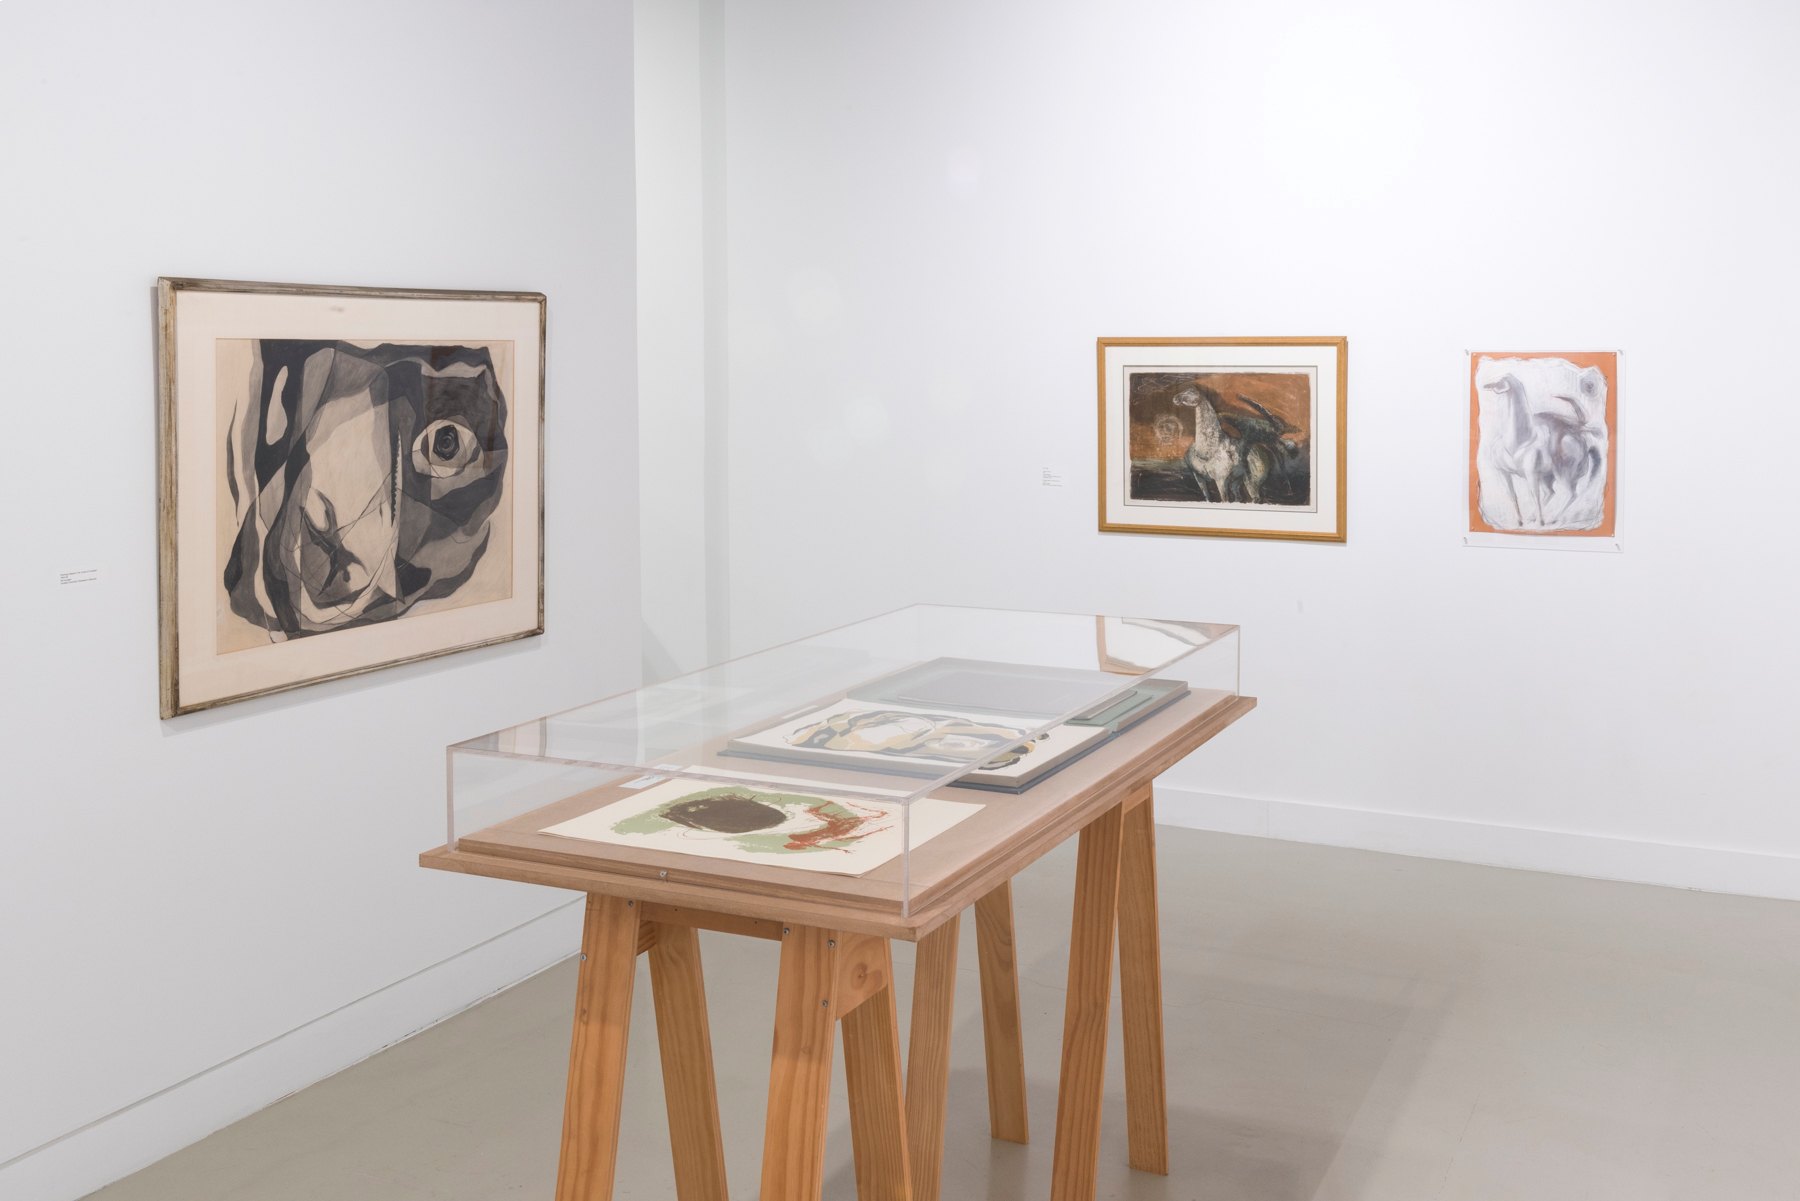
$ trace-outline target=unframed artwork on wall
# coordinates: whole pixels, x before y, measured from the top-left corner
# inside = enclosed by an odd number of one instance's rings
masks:
[[[541,294],[390,290],[164,279],[159,282],[160,386],[161,711],[165,717],[416,659],[543,632],[541,426],[545,300]]]
[[[1471,544],[1545,546],[1557,539],[1588,540],[1583,549],[1616,549],[1618,449],[1619,353],[1609,352],[1471,352],[1470,357],[1468,528]]]

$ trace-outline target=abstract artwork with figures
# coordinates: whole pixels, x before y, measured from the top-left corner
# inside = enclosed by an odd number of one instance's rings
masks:
[[[1341,542],[1347,538],[1347,338],[1274,336],[1234,338],[1100,338],[1097,343],[1099,376],[1099,527],[1102,531]]]
[[[346,288],[166,278],[159,282],[160,382],[161,711],[164,717],[431,656],[543,632],[541,427],[545,301],[540,294]]]
[[[975,768],[963,779],[1023,783],[1053,763],[1094,744],[1102,730],[1063,725],[1044,731],[1041,719],[992,713],[956,713],[916,706],[845,699],[815,710],[789,715],[770,727],[734,737],[727,748],[733,753],[925,776],[948,776],[956,767]]]
[[[1616,529],[1618,352],[1558,352],[1554,353],[1476,353],[1471,355],[1470,414],[1469,527],[1470,533],[1610,537]]]
[[[223,448],[229,507],[220,506],[221,538],[231,540],[219,581],[228,602],[220,610],[220,648],[227,650],[400,619],[412,612],[503,599],[510,590],[511,528],[502,509],[508,453],[506,430],[512,347],[506,344],[446,345],[361,344],[341,341],[220,339],[217,348],[225,430]]]
[[[789,746],[956,763],[983,763],[993,767],[1009,767],[1021,761],[1042,739],[1027,739],[1028,725],[1007,725],[966,715],[933,713],[899,708],[855,709],[851,708],[790,731],[784,736]]]
[[[1170,372],[1136,371],[1127,376],[1131,467],[1128,502],[1314,508],[1313,426],[1314,382],[1310,373],[1297,371]]]
[[[671,779],[542,830],[545,834],[647,850],[851,875],[863,874],[971,816],[979,806],[927,797],[906,805],[835,794],[780,791],[743,784],[708,785]]]

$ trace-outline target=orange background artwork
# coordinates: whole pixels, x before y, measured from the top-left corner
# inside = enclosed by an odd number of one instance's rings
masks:
[[[1497,533],[1530,537],[1611,537],[1615,533],[1618,441],[1618,352],[1517,352],[1490,351],[1469,353],[1469,417],[1468,486],[1469,531],[1479,533]],[[1481,358],[1564,359],[1578,368],[1597,367],[1606,381],[1607,473],[1603,497],[1603,515],[1599,526],[1586,530],[1517,531],[1495,527],[1484,521],[1479,509],[1479,480],[1476,461],[1480,435],[1479,420],[1479,396],[1476,386],[1476,375]]]
[[[1181,389],[1197,384],[1212,389],[1219,416],[1229,422],[1241,416],[1257,417],[1243,402],[1246,398],[1259,404],[1286,427],[1285,433],[1303,445],[1309,444],[1312,431],[1311,382],[1307,375],[1293,373],[1196,370],[1192,371],[1144,371],[1133,374],[1129,387],[1129,455],[1134,461],[1180,459],[1193,441],[1193,412],[1172,406],[1170,398]],[[1157,421],[1173,417],[1180,431],[1175,438],[1158,438]]]

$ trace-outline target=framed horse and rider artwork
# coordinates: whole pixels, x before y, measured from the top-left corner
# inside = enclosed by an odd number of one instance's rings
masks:
[[[1341,542],[1346,540],[1346,453],[1347,339],[1340,337],[1263,337],[1259,338],[1102,338],[1098,340],[1099,442],[1099,529],[1105,531]]]
[[[168,278],[159,281],[159,485],[161,713],[168,717],[330,679],[544,632],[542,430],[545,298],[536,293],[346,288]]]
[[[1470,352],[1467,492],[1469,544],[1616,551],[1620,352]]]

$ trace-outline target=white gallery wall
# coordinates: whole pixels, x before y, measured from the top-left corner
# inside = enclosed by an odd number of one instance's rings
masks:
[[[936,1],[883,6],[790,0],[726,8],[722,185],[727,229],[730,613],[737,652],[918,599],[1241,622],[1245,689],[1263,700],[1253,716],[1165,778],[1161,820],[1598,875],[1800,897],[1794,552],[1788,446],[1800,436],[1791,372],[1800,227],[1794,220],[1800,9],[1765,2],[1416,4]],[[1096,533],[1094,338],[1106,335],[1347,335],[1349,339],[1349,543],[1337,546]],[[1619,555],[1465,549],[1467,349],[1624,350]]]
[[[572,952],[579,919],[566,894],[423,871],[416,854],[444,840],[444,744],[636,683],[638,666],[631,10],[628,0],[578,4],[391,1],[261,5],[183,0],[153,5],[10,0],[0,4],[0,309],[8,355],[5,499],[0,900],[0,1199],[50,1201],[83,1194]],[[536,290],[548,293],[548,634],[165,722],[157,718],[154,280],[160,273],[337,284]],[[59,571],[97,569],[94,584],[58,585]]]
[[[723,121],[721,67],[724,0],[636,0],[634,29],[639,361],[649,367],[639,376],[639,446],[642,459],[657,467],[639,474],[644,678],[652,682],[708,665],[726,655],[728,588],[724,538],[729,431],[725,416],[725,244],[720,180]]]

